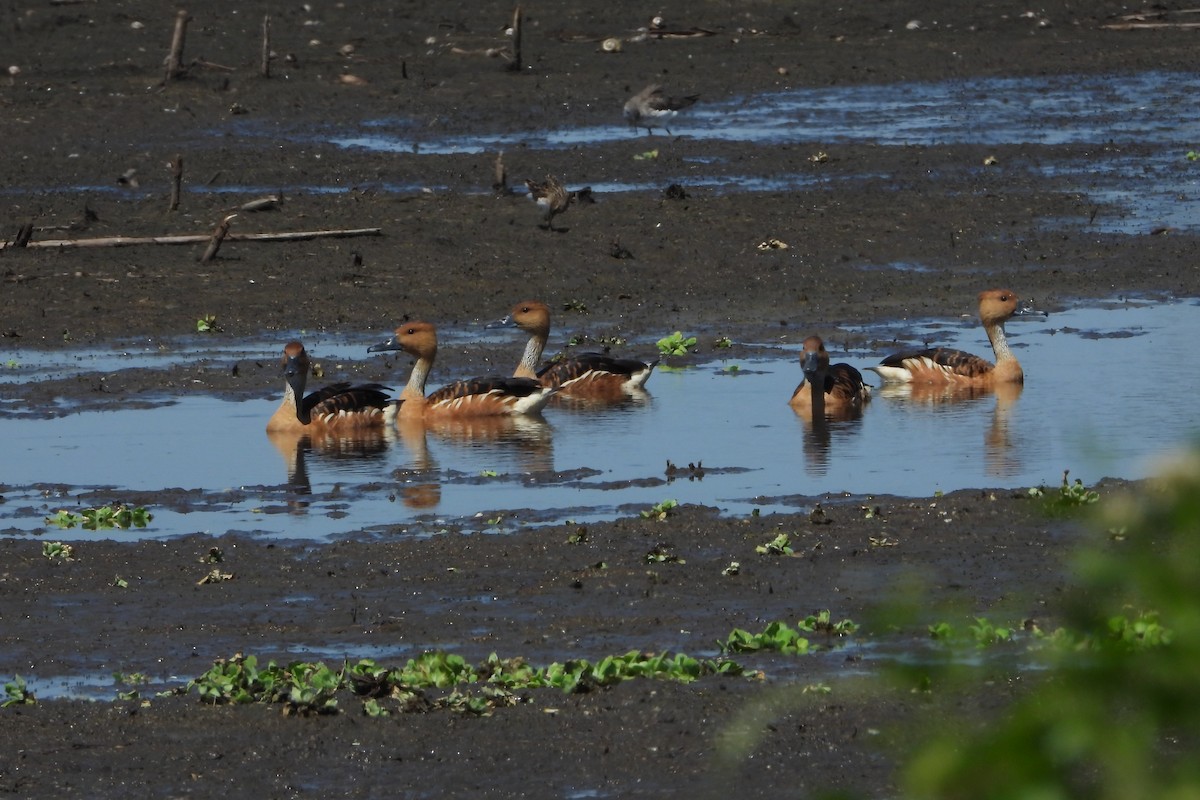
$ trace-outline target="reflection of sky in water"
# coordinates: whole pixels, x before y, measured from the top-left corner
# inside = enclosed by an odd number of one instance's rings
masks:
[[[0,418],[7,453],[0,469],[6,503],[0,506],[0,527],[38,528],[44,513],[97,502],[44,496],[32,484],[112,487],[112,500],[128,491],[179,488],[221,493],[196,499],[200,507],[187,513],[159,509],[149,535],[242,531],[277,537],[321,537],[366,528],[390,532],[454,519],[486,531],[497,510],[536,509],[538,519],[579,521],[629,515],[669,498],[747,514],[765,495],[764,511],[800,507],[808,497],[827,492],[924,496],[960,488],[1058,485],[1064,469],[1090,484],[1105,476],[1134,478],[1147,475],[1154,459],[1197,435],[1192,409],[1200,358],[1190,339],[1200,320],[1200,305],[1143,303],[1103,310],[1080,309],[1008,324],[1009,334],[1028,377],[1028,386],[1004,411],[994,395],[950,405],[919,402],[879,394],[859,422],[832,423],[827,442],[821,442],[785,403],[800,376],[792,358],[740,365],[734,376],[719,363],[681,370],[659,370],[651,379],[649,404],[604,411],[547,410],[545,435],[519,432],[504,442],[463,442],[429,432],[423,450],[411,439],[387,443],[367,455],[308,452],[304,462],[313,493],[300,504],[287,487],[287,462],[261,430],[276,401],[229,402],[189,396],[168,407],[134,411],[78,413],[51,420]],[[931,340],[985,354],[987,342],[975,319],[929,324]],[[704,463],[704,479],[662,484],[666,463]],[[841,353],[834,333],[825,336],[835,359],[865,366],[884,354]],[[1152,359],[1171,368],[1155,370],[1153,383],[1130,374],[1130,368]],[[55,538],[94,537],[86,532],[54,531]],[[426,508],[410,508],[404,500],[430,503]],[[643,481],[643,485],[611,488],[624,481]],[[587,467],[599,473],[571,474]]]

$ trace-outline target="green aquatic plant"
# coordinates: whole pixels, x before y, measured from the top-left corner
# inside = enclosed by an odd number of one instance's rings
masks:
[[[144,507],[131,508],[121,503],[111,504],[84,509],[78,513],[62,510],[51,516],[45,518],[46,524],[62,528],[81,527],[88,530],[143,528],[153,519],[153,515]]]
[[[65,562],[74,560],[74,549],[72,545],[56,541],[43,542],[42,549],[42,555],[49,560],[54,561],[61,561]]]
[[[641,512],[642,518],[660,521],[665,520],[673,511],[678,506],[678,502],[673,499],[669,499],[663,501],[648,509]]]
[[[684,559],[680,558],[677,554],[671,552],[669,545],[660,543],[646,553],[645,560],[648,563],[673,563],[682,564],[686,563]]]
[[[1070,483],[1069,478],[1069,470],[1064,470],[1061,484],[1056,493],[1052,492],[1043,486],[1029,488],[1028,493],[1030,497],[1043,499],[1045,510],[1052,515],[1071,513],[1084,506],[1095,504],[1100,500],[1099,492],[1087,488],[1079,478]]]
[[[687,355],[691,349],[697,342],[697,337],[684,337],[681,331],[677,331],[658,340],[656,344],[661,354],[668,356],[678,356]]]
[[[844,636],[856,633],[860,626],[851,620],[845,619],[834,622],[832,618],[832,613],[828,608],[807,616],[798,622],[798,628],[802,631],[812,633],[822,633],[834,636]]]
[[[733,346],[732,340],[727,336],[722,336],[714,340],[713,347],[717,349],[727,349]]]
[[[220,332],[221,329],[217,323],[217,319],[216,315],[209,314],[198,319],[196,325],[196,329],[198,333],[207,333]]]
[[[36,704],[37,700],[34,694],[27,686],[25,680],[18,675],[14,675],[13,680],[5,683],[4,688],[5,697],[0,703],[0,707],[9,707],[19,705],[29,705]]]
[[[387,716],[390,711],[381,700],[394,699],[400,710],[427,710],[437,706],[479,715],[518,702],[515,691],[550,687],[566,692],[579,692],[636,678],[655,678],[687,682],[709,675],[741,676],[745,670],[729,659],[698,659],[682,654],[630,652],[592,662],[580,658],[536,668],[519,658],[501,659],[494,653],[475,668],[459,655],[433,650],[409,660],[405,666],[397,669],[386,668],[367,658],[336,671],[320,663],[295,662],[283,668],[272,662],[261,668],[254,657],[240,655],[216,661],[206,673],[188,683],[185,692],[196,690],[204,702],[216,704],[282,703],[286,714],[337,713],[337,692],[348,691],[365,698],[363,710],[367,716]],[[440,690],[450,693],[430,701],[422,692]],[[462,691],[465,686],[477,687],[473,692]]]
[[[770,541],[762,545],[756,546],[755,551],[760,554],[790,556],[794,554],[794,550],[790,545],[790,535],[787,533],[779,533]]]
[[[810,641],[803,637],[799,631],[780,621],[770,622],[761,633],[752,633],[743,629],[733,629],[724,641],[718,640],[717,644],[722,654],[754,652],[765,650],[776,651],[787,654],[804,654],[809,651]]]

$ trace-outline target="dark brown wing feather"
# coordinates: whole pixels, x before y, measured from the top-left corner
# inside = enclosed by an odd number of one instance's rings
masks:
[[[626,379],[647,368],[647,364],[635,359],[621,359],[598,353],[581,353],[571,357],[545,365],[538,373],[538,377],[544,385],[558,386],[575,379],[590,371],[610,373]]]
[[[346,381],[324,387],[307,395],[302,402],[302,410],[311,415],[320,415],[369,408],[383,409],[390,400],[388,395],[390,388],[376,383],[352,385]]]
[[[839,363],[831,366],[826,374],[825,387],[825,394],[837,394],[847,398],[861,398],[864,384],[861,372],[849,364]]]
[[[901,352],[889,356],[881,362],[882,366],[905,368],[905,361],[926,359],[957,374],[969,377],[978,376],[994,370],[994,365],[980,357],[960,350],[947,348],[933,348],[922,350]]]
[[[508,396],[525,397],[543,389],[541,383],[534,379],[499,376],[487,376],[456,381],[437,390],[427,396],[427,402],[431,404],[448,401],[463,397],[497,391]]]

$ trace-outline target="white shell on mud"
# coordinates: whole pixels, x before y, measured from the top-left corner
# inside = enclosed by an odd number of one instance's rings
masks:
[[[623,44],[620,38],[610,37],[603,40],[601,44],[601,49],[605,52],[621,52],[623,49]]]

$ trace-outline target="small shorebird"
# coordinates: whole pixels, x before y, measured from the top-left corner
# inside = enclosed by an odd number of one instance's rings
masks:
[[[667,126],[670,120],[676,116],[680,110],[693,105],[698,99],[700,95],[691,95],[678,98],[669,97],[663,94],[662,86],[653,83],[630,98],[624,105],[624,116],[633,128],[646,128],[650,134],[653,127],[661,127],[671,136],[671,131]]]
[[[547,230],[558,230],[553,227],[553,218],[566,211],[572,200],[572,196],[553,175],[547,175],[545,181],[541,182],[526,180],[525,183],[530,192],[531,197],[544,211],[545,226]]]
[[[285,392],[282,402],[267,423],[267,432],[304,431],[319,429],[333,429],[340,430],[379,427],[384,424],[386,407],[391,403],[388,396],[389,388],[376,383],[364,384],[336,383],[304,396],[310,364],[308,355],[300,342],[292,341],[284,349],[281,363],[285,379]]]
[[[391,338],[368,348],[368,352],[401,350],[417,358],[406,386],[399,398],[399,408],[388,407],[395,410],[397,421],[419,418],[465,417],[539,413],[557,389],[546,388],[537,380],[513,377],[491,376],[456,381],[426,396],[425,386],[436,356],[438,345],[435,327],[427,322],[409,322],[397,328]]]
[[[987,388],[1002,384],[1023,384],[1023,371],[1007,342],[1003,323],[1015,316],[1045,315],[1020,304],[1018,297],[1008,289],[992,289],[979,293],[979,316],[993,348],[996,360],[994,364],[980,357],[957,349],[937,348],[901,352],[888,356],[879,365],[866,368],[877,373],[885,382],[898,383],[957,385]]]
[[[550,326],[550,312],[547,305],[539,301],[527,300],[516,304],[508,316],[495,325],[502,327],[514,326],[530,335],[522,357],[514,373],[515,377],[536,378],[544,386],[558,388],[562,395],[615,401],[639,395],[659,360],[644,362],[634,359],[617,358],[601,353],[578,353],[543,366],[540,361],[549,336]]]
[[[805,340],[800,358],[804,379],[795,390],[789,403],[797,412],[810,412],[813,419],[819,421],[827,416],[839,419],[853,418],[860,414],[864,405],[870,398],[870,387],[864,383],[860,371],[846,363],[830,364],[830,357],[819,336],[810,336]]]

